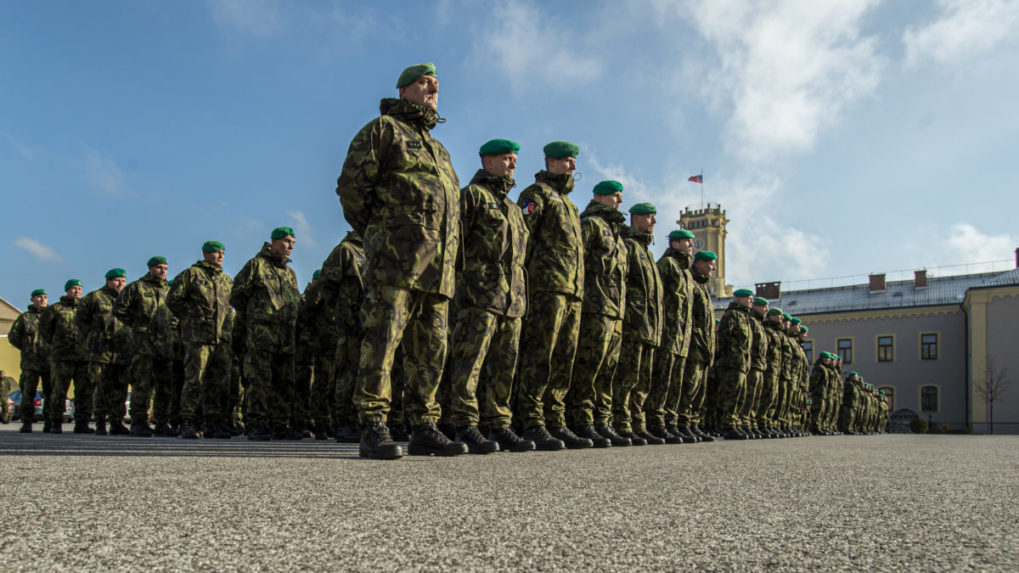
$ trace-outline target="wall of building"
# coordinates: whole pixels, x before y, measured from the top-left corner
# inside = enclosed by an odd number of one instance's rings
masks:
[[[971,370],[973,417],[976,422],[973,429],[979,433],[990,430],[990,410],[985,400],[975,388],[987,374],[988,366],[992,366],[995,372],[1003,376],[1006,386],[1004,393],[994,404],[993,413],[994,433],[1019,434],[1019,289],[1009,287],[982,291],[972,291],[968,297],[973,317],[971,322],[973,363]]]

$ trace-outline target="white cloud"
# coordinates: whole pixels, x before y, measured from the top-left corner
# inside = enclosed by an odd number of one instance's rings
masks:
[[[123,172],[113,159],[107,157],[97,150],[86,147],[84,163],[86,180],[96,189],[106,194],[116,196],[126,194],[125,176]]]
[[[63,260],[56,252],[53,248],[43,244],[36,240],[28,237],[20,236],[13,243],[14,246],[21,248],[29,252],[39,259],[42,260],[56,262],[62,262]]]
[[[475,30],[475,45],[472,51],[475,65],[480,66],[495,59],[501,76],[506,78],[516,91],[532,86],[560,88],[571,87],[598,79],[602,75],[603,65],[600,60],[574,48],[580,40],[571,34],[567,25],[558,23],[542,12],[538,6],[527,2],[495,3],[491,11],[491,19],[485,22]]]
[[[1008,234],[986,234],[968,222],[960,222],[952,225],[948,233],[936,243],[940,252],[945,253],[949,264],[965,264],[965,270],[956,269],[941,274],[952,274],[986,272],[994,270],[1008,270],[1011,266],[1010,256],[1019,245],[1019,237]],[[998,265],[984,264],[994,261],[999,261]]]
[[[906,64],[916,66],[928,59],[941,64],[957,64],[990,51],[1001,43],[1017,39],[1016,31],[1019,27],[1019,3],[1014,0],[940,0],[941,13],[936,21],[919,28],[908,27],[903,34],[902,39],[906,48]]]
[[[259,37],[265,37],[270,35],[281,27],[280,0],[208,0],[213,19],[222,26]]]
[[[314,238],[312,232],[312,227],[303,212],[299,211],[289,211],[288,215],[295,221],[293,226],[296,237],[300,242],[309,247],[316,247],[317,243]]]
[[[689,21],[717,53],[719,62],[706,63],[689,56],[684,63],[687,86],[701,91],[709,105],[716,113],[731,116],[727,123],[726,147],[746,159],[765,162],[783,154],[812,151],[821,129],[838,123],[846,107],[872,93],[879,82],[884,61],[877,53],[875,39],[861,36],[862,21],[875,0],[847,2],[818,2],[811,0],[788,0],[780,2],[712,1],[691,4],[661,3],[656,6],[665,17],[675,14]]]
[[[4,132],[4,137],[23,159],[30,160],[35,159],[38,154],[38,150],[35,148],[21,142],[10,133]]]

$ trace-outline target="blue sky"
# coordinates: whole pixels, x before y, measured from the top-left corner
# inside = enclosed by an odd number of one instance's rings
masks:
[[[215,238],[227,244],[226,270],[234,274],[278,225],[293,225],[298,235],[293,264],[302,286],[347,229],[333,188],[349,142],[358,129],[377,114],[379,99],[394,96],[395,79],[407,64],[435,61],[441,83],[439,112],[449,120],[433,132],[449,149],[463,184],[478,167],[477,149],[487,138],[506,137],[522,143],[515,195],[541,166],[541,146],[561,138],[581,145],[577,202],[583,208],[596,181],[612,177],[625,183],[624,204],[650,200],[659,207],[656,254],[683,207],[699,205],[701,188],[686,178],[703,170],[705,201],[722,203],[729,216],[727,280],[738,287],[768,280],[792,281],[929,267],[1011,259],[1019,241],[1015,217],[1019,210],[1019,112],[1019,3],[1002,0],[812,2],[665,1],[505,2],[356,2],[233,0],[167,1],[5,2],[0,7],[0,186],[5,216],[0,259],[0,296],[22,307],[34,287],[58,294],[65,278],[81,278],[87,291],[99,287],[108,267],[125,267],[131,280],[145,273],[144,261],[155,253],[169,257],[171,275],[199,259],[201,242]],[[973,266],[942,270],[942,275],[982,269]]]

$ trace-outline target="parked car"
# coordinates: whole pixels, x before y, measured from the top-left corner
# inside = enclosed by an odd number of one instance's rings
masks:
[[[21,419],[21,407],[22,393],[20,389],[14,391],[7,396],[9,410],[11,420],[17,420]],[[43,420],[44,406],[44,399],[41,390],[37,390],[35,396],[34,405],[35,411],[34,418],[37,422]],[[73,401],[70,399],[66,399],[64,421],[69,422],[73,420]]]

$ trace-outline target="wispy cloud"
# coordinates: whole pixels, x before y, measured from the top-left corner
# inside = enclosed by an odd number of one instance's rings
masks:
[[[1019,4],[1013,0],[940,0],[940,13],[938,19],[922,27],[908,27],[903,34],[902,38],[906,48],[906,63],[911,67],[928,60],[943,64],[957,64],[988,52],[1003,42],[1016,40],[1016,31],[1019,27]]]
[[[7,132],[3,132],[4,137],[8,142],[23,159],[30,160],[35,159],[40,151],[36,148],[25,144],[16,138],[11,134]]]
[[[958,222],[951,226],[948,233],[937,242],[940,251],[947,254],[947,262],[972,261],[976,263],[982,263],[1007,260],[1019,243],[1019,237],[1008,234],[987,234],[968,222]],[[965,272],[978,272],[994,270],[991,265],[974,265]],[[1002,269],[1000,264],[996,270]]]
[[[40,260],[55,262],[62,262],[63,260],[52,247],[47,246],[36,240],[28,237],[20,236],[13,243],[13,245],[27,251]]]
[[[280,0],[207,0],[214,22],[226,28],[260,37],[266,37],[277,31],[281,26]]]
[[[313,235],[313,228],[302,211],[289,211],[288,214],[294,221],[293,227],[297,238],[300,242],[309,247],[316,247],[317,243]]]
[[[84,160],[85,174],[86,179],[93,188],[105,194],[115,196],[123,195],[128,192],[123,171],[112,158],[108,157],[96,149],[86,147]]]

